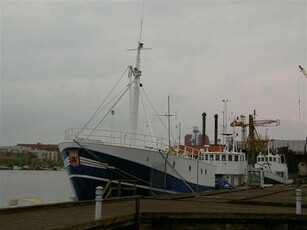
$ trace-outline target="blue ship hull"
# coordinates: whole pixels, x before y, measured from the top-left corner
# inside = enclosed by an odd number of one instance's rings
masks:
[[[77,147],[72,147],[70,148],[64,148],[61,152],[62,157],[66,167],[70,180],[76,196],[77,200],[91,200],[95,199],[95,190],[97,186],[105,187],[110,180],[114,181],[114,186],[118,186],[120,180],[121,182],[121,188],[130,188],[130,191],[122,190],[120,195],[131,195],[135,194],[131,190],[136,182],[136,195],[153,195],[163,193],[192,192],[191,188],[195,191],[201,191],[213,189],[213,187],[198,185],[192,183],[188,183],[178,178],[168,174],[165,175],[164,171],[159,170],[131,161],[117,157],[101,152],[89,151],[85,149]]]

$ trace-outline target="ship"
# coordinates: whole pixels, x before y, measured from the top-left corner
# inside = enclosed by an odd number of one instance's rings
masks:
[[[201,152],[199,153],[200,161],[216,166],[215,171],[215,188],[220,189],[233,188],[245,186],[247,183],[247,176],[248,160],[245,152],[242,151],[242,148],[239,148],[238,143],[236,139],[236,131],[234,127],[232,133],[222,133],[226,141],[226,144],[218,144],[218,114],[214,114],[214,139],[213,144],[210,144],[209,138],[206,134],[206,118],[207,114],[204,112],[202,115],[202,133],[200,136],[196,136],[199,132],[197,127],[194,127],[193,133],[195,133],[194,142],[198,139],[197,145],[188,145],[192,148],[197,148]],[[188,157],[193,157],[193,155],[189,154],[184,154]],[[194,155],[194,157],[198,157],[198,155]]]
[[[244,152],[238,148],[237,143],[234,138],[229,138],[223,150],[214,152],[215,151],[209,151],[209,147],[205,146],[201,160],[205,162],[216,166],[215,173],[215,178],[216,182],[215,187],[217,189],[224,188],[228,188],[241,187],[246,185],[247,177],[247,173],[248,163],[247,158]]]
[[[267,185],[278,184],[292,184],[293,180],[288,177],[288,168],[285,155],[276,153],[277,154],[273,154],[268,147],[268,150],[266,154],[259,153],[256,160],[254,167],[250,166],[249,169],[251,173],[252,174],[256,174],[260,175],[261,188],[262,187]]]
[[[152,135],[142,134],[138,131],[138,121],[140,89],[141,86],[140,81],[142,74],[140,67],[140,56],[141,50],[145,49],[142,42],[138,41],[137,49],[136,66],[127,66],[129,82],[123,92],[106,113],[101,120],[114,111],[114,107],[123,96],[129,91],[129,106],[130,116],[128,115],[130,123],[130,130],[126,131],[119,131],[99,129],[98,124],[92,128],[85,126],[78,128],[66,129],[64,141],[58,145],[65,166],[67,171],[72,188],[75,194],[76,200],[91,200],[95,199],[95,191],[98,186],[104,187],[104,194],[110,185],[113,188],[120,188],[117,193],[122,196],[127,195],[145,195],[168,194],[183,192],[197,193],[197,192],[214,189],[215,185],[215,170],[216,166],[200,160],[200,157],[186,157],[190,152],[199,156],[200,151],[186,148],[170,139],[170,134],[165,138]]]
[[[277,152],[276,149],[269,147],[268,142],[269,141],[266,137],[265,143],[266,141],[266,151],[262,152],[259,152],[253,164],[248,165],[248,182],[249,186],[253,186],[266,187],[272,186],[276,184],[281,184],[288,185],[293,183],[293,179],[289,178],[288,170],[288,166],[287,164],[285,155]]]

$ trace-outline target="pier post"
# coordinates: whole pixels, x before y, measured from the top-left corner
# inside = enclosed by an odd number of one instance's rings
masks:
[[[296,189],[296,214],[301,215],[301,211],[302,199],[302,189]]]
[[[140,205],[140,197],[139,196],[135,198],[135,220],[137,224],[138,222],[139,215]]]
[[[101,220],[102,218],[102,203],[103,199],[102,196],[103,192],[103,188],[101,186],[97,186],[99,187],[96,187],[96,191],[95,208],[95,220]]]

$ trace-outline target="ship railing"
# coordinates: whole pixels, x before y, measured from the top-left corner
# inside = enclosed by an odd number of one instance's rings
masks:
[[[190,146],[181,145],[178,147],[177,154],[177,155],[181,156],[185,158],[192,159],[197,159],[199,155],[203,153],[203,149],[195,148],[194,148]]]
[[[95,143],[102,143],[111,145],[122,146],[130,147],[141,148],[156,150],[167,151],[169,145],[169,141],[167,139],[156,136],[153,136],[141,134],[134,134],[127,132],[116,131],[108,130],[94,129],[96,130],[88,129],[72,128],[65,131],[65,140],[71,140],[75,139],[81,141]],[[177,146],[178,144],[171,142],[171,146]],[[79,131],[82,130],[82,132]]]
[[[189,146],[181,145],[175,142],[171,141],[171,146],[169,150],[169,141],[168,139],[155,136],[140,134],[134,134],[127,132],[107,130],[95,129],[96,130],[90,129],[72,128],[65,131],[65,140],[71,140],[75,139],[82,142],[82,141],[86,142],[95,143],[99,144],[100,143],[119,146],[139,148],[151,150],[158,150],[162,152],[169,152],[178,156],[185,157],[183,158],[197,159],[198,155],[201,153],[202,149],[194,148]]]
[[[136,194],[137,187],[136,186],[137,181],[135,180],[109,180],[107,184],[104,188],[103,190],[102,197],[103,198],[105,199],[110,198],[114,195],[118,196],[116,197],[121,197],[123,191],[129,191],[132,193],[131,195],[135,196]]]

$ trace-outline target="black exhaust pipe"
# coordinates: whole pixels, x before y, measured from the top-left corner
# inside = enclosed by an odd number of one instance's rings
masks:
[[[203,122],[203,126],[202,129],[203,127],[202,134],[203,132],[202,140],[202,144],[205,145],[206,145],[206,118],[207,114],[205,113],[206,112],[202,113],[203,120],[202,124]]]
[[[215,123],[215,127],[214,140],[214,144],[217,145],[218,133],[218,114],[216,114],[214,115]]]

